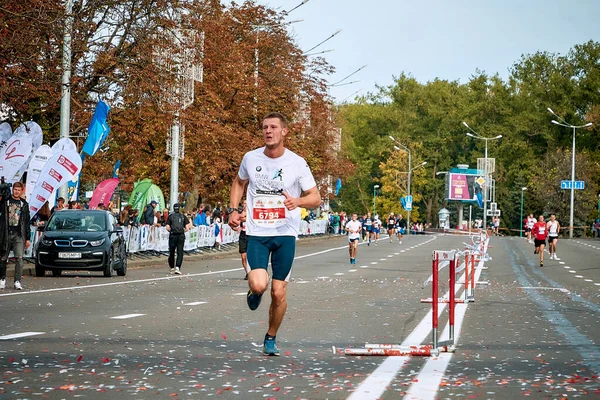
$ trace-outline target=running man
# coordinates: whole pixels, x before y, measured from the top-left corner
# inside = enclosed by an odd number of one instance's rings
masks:
[[[391,244],[392,242],[392,241],[394,233],[396,221],[393,211],[389,216],[387,222],[387,232],[389,236],[389,240]]]
[[[241,256],[241,261],[245,274],[244,280],[248,280],[248,273],[251,271],[247,264],[247,253],[248,241],[246,233],[246,229],[245,225],[247,213],[246,212],[247,200],[243,200],[243,205],[241,209],[240,220],[240,225],[238,226],[239,238],[238,245],[239,243],[239,252]],[[240,211],[240,209],[237,210]]]
[[[544,248],[546,243],[547,233],[546,224],[544,221],[544,216],[540,214],[538,222],[533,225],[532,232],[534,239],[534,243],[535,247],[534,254],[540,254],[540,267],[543,267]]]
[[[396,223],[396,230],[399,242],[399,244],[402,244],[403,236],[405,234],[406,230],[406,222],[401,214],[398,214],[398,215]]]
[[[372,227],[373,221],[371,217],[371,213],[369,212],[368,212],[366,217],[363,222],[363,228],[365,229],[367,238],[368,240],[368,246],[370,246],[371,240]]]
[[[259,307],[261,299],[269,284],[269,275],[267,270],[270,257],[272,269],[271,298],[268,329],[265,336],[263,350],[266,355],[279,357],[279,351],[276,345],[276,336],[284,317],[287,307],[287,285],[290,279],[297,237],[299,232],[301,219],[300,208],[312,209],[321,205],[321,197],[309,167],[304,159],[284,147],[284,139],[289,132],[286,118],[281,113],[270,113],[263,119],[262,130],[265,146],[248,152],[244,156],[231,188],[229,210],[229,225],[234,229],[241,224],[241,216],[237,209],[242,198],[245,187],[248,183],[246,194],[247,204],[246,230],[248,239],[247,260],[250,271],[248,275],[249,288],[247,302],[249,308],[254,311]]]
[[[556,246],[558,239],[558,235],[560,231],[560,224],[556,219],[555,214],[551,214],[550,219],[547,224],[548,238],[548,242],[550,257],[551,260],[560,260],[556,254]]]
[[[372,235],[375,245],[379,244],[378,243],[379,236],[382,223],[381,222],[378,215],[376,214],[372,223]]]
[[[358,245],[360,238],[360,232],[362,229],[362,224],[358,221],[356,212],[352,214],[352,219],[347,223],[345,228],[348,233],[349,247],[350,260],[350,264],[356,264],[356,258]]]

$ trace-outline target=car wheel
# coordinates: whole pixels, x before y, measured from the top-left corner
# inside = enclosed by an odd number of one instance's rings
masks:
[[[121,256],[121,262],[120,269],[117,270],[117,275],[120,276],[125,276],[127,271],[127,254],[126,250],[123,250]]]
[[[106,277],[112,277],[114,273],[114,251],[111,247],[111,249],[109,252],[108,259],[103,272],[105,278]]]
[[[52,269],[52,274],[54,277],[58,277],[61,276],[62,272],[62,270],[60,269]]]
[[[35,273],[36,277],[41,277],[45,276],[45,269],[40,266],[41,265],[36,264],[35,267]]]

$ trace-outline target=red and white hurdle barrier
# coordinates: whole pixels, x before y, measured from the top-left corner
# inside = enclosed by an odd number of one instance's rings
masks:
[[[456,302],[464,302],[464,300],[457,300],[455,295],[456,273],[456,269],[458,261],[457,253],[454,249],[450,251],[434,251],[432,265],[432,298],[438,301],[431,301],[432,305],[432,339],[433,345],[409,345],[387,344],[366,344],[364,348],[347,348],[342,352],[346,355],[369,356],[426,356],[437,355],[441,352],[455,352],[454,333],[455,308]],[[439,341],[438,334],[439,317],[438,314],[440,301],[449,303],[449,339],[446,341]],[[449,297],[447,301],[439,298],[439,276],[440,260],[449,263]]]

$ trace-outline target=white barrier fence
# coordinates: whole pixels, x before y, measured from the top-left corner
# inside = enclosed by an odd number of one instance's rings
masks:
[[[135,253],[147,251],[169,252],[168,241],[169,234],[165,227],[157,227],[146,225],[136,227],[124,227],[123,232],[127,242],[127,247],[128,253]],[[192,251],[196,249],[210,247],[214,246],[216,239],[216,232],[215,225],[208,226],[198,226],[194,227],[184,234],[186,238],[184,248],[185,251]],[[301,221],[300,235],[304,236],[309,235],[325,234],[327,227],[327,220],[314,220],[309,222]],[[239,234],[227,225],[221,224],[219,235],[221,240],[221,244],[226,244],[238,242]],[[24,251],[24,258],[32,258],[35,245],[41,236],[42,232],[37,230],[37,227],[31,226],[31,246]]]

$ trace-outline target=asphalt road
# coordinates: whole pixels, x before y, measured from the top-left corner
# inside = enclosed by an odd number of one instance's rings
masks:
[[[429,305],[419,300],[431,296],[431,285],[423,285],[431,273],[431,251],[461,248],[465,237],[437,235],[406,236],[403,244],[382,239],[377,246],[360,244],[356,265],[349,265],[346,238],[341,236],[299,241],[288,297],[288,312],[277,337],[281,357],[267,357],[261,354],[270,300],[266,295],[258,311],[249,311],[245,299],[247,289],[237,252],[185,261],[182,276],[168,276],[166,261],[131,263],[126,277],[103,278],[100,273],[38,278],[25,276],[25,291],[0,290],[0,399],[71,398],[110,399],[131,397],[146,398],[296,399],[382,399],[487,398],[491,399],[536,398],[600,398],[600,240],[560,240],[559,261],[547,260],[541,269],[531,245],[519,238],[492,238],[488,252],[491,257],[479,274],[474,303],[457,304],[457,351],[433,357],[360,357],[343,355],[343,348],[362,348],[366,343],[431,344]]]

